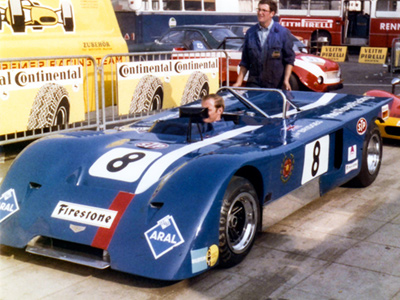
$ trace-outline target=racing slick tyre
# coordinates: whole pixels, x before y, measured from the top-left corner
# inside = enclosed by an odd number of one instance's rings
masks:
[[[209,93],[209,83],[207,75],[199,71],[196,71],[190,76],[186,84],[181,100],[181,105],[183,105],[192,102],[201,98]]]
[[[25,32],[25,16],[23,8],[20,0],[9,0],[9,4],[8,7],[9,11],[8,14],[10,15],[6,16],[7,19],[7,16],[10,20],[10,22],[14,32]]]
[[[362,160],[360,173],[353,179],[349,183],[350,186],[361,187],[366,187],[373,183],[377,176],[381,165],[382,157],[382,140],[380,132],[378,126],[373,122],[370,126],[366,133],[365,139],[363,143]]]
[[[220,265],[223,267],[231,267],[241,262],[251,249],[254,243],[258,227],[260,216],[260,209],[257,194],[252,184],[246,178],[234,176],[230,182],[225,193],[220,214],[219,233]]]
[[[130,104],[130,108],[129,113],[132,114],[142,112],[159,110],[162,108],[163,96],[163,88],[162,81],[157,77],[151,75],[147,75],[141,78],[135,90]]]
[[[35,98],[30,114],[28,122],[28,130],[30,130],[58,125],[68,124],[69,121],[70,107],[68,91],[62,86],[52,83],[50,83],[43,86],[39,91]]]
[[[67,2],[63,2],[61,5],[61,16],[63,23],[64,30],[67,32],[69,32],[73,31],[74,27],[74,23],[73,19],[72,8],[71,3]]]

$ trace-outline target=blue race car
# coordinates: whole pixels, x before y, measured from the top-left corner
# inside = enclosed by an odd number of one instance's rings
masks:
[[[25,149],[13,163],[0,188],[0,244],[25,249],[31,253],[52,257],[98,268],[110,268],[146,277],[164,280],[179,280],[197,275],[215,266],[229,267],[239,263],[249,252],[254,242],[257,231],[271,225],[330,190],[346,183],[358,186],[369,186],[379,173],[382,155],[382,145],[380,133],[375,121],[383,122],[388,116],[388,106],[392,98],[348,95],[331,93],[297,92],[286,94],[279,90],[223,88],[217,92],[224,98],[226,106],[222,121],[206,129],[202,120],[208,115],[198,101],[145,118],[131,125],[104,132],[89,131],[60,134],[38,140]]]

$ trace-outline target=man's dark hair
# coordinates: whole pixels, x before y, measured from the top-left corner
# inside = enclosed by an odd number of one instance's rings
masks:
[[[277,2],[273,0],[260,0],[258,4],[269,5],[270,10],[271,12],[275,12],[276,15],[277,11]]]

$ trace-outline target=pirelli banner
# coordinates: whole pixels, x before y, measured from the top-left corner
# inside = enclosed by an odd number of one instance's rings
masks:
[[[8,69],[0,70],[0,135],[31,130],[83,121],[85,117],[85,110],[83,98],[83,74],[82,67],[78,65],[65,66],[15,69]]]
[[[147,111],[174,107],[189,103],[200,98],[204,95],[217,90],[219,86],[219,73],[218,58],[185,58],[179,59],[118,63],[117,68],[118,111],[119,115],[124,115],[137,113]]]

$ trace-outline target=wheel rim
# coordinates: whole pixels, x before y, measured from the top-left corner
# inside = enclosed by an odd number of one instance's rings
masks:
[[[238,195],[233,201],[228,213],[228,220],[227,224],[226,233],[228,237],[228,243],[233,252],[238,254],[244,252],[251,243],[251,242],[254,237],[256,232],[257,218],[256,200],[250,193],[245,192]]]
[[[379,138],[375,133],[370,139],[368,143],[367,152],[367,161],[368,171],[371,175],[375,173],[379,165],[380,161],[380,156],[381,152],[380,145],[380,140]]]

